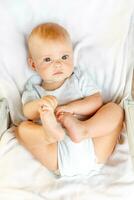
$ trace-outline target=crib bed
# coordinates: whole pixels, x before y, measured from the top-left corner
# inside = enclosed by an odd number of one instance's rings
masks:
[[[0,2],[0,90],[1,107],[0,113],[3,117],[3,108],[5,108],[5,117],[1,118],[0,131],[0,199],[3,200],[81,200],[99,200],[103,199],[120,200],[132,200],[134,196],[134,172],[128,143],[128,139],[125,126],[122,132],[123,143],[117,145],[114,153],[100,172],[93,172],[87,176],[61,177],[55,176],[43,166],[23,147],[19,144],[13,134],[14,128],[23,118],[21,107],[21,95],[25,82],[33,73],[29,68],[27,64],[27,47],[26,43],[27,37],[33,27],[40,23],[51,21],[59,23],[67,28],[70,33],[73,42],[75,65],[79,65],[82,70],[88,70],[99,88],[100,88],[105,102],[113,101],[119,103],[123,106],[126,99],[132,100],[131,94],[132,76],[134,61],[134,20],[133,16],[134,4],[134,0],[72,0],[22,0],[13,0],[5,0]],[[9,113],[10,115],[10,127],[8,127],[9,123]],[[2,107],[2,101],[4,101],[4,107]]]

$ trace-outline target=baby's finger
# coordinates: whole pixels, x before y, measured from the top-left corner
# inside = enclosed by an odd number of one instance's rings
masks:
[[[60,121],[61,117],[62,118],[64,114],[64,112],[61,112],[57,115],[56,116],[57,120]]]
[[[50,95],[46,95],[48,96],[43,97],[43,99],[50,103],[54,110],[56,108],[58,103],[56,97]]]
[[[41,105],[38,110],[39,113],[50,110],[48,106],[45,105]]]
[[[49,108],[48,107],[47,105],[41,105],[40,108],[43,112],[45,110]]]
[[[62,111],[63,113],[63,110],[59,107],[57,107],[55,113],[57,117]]]

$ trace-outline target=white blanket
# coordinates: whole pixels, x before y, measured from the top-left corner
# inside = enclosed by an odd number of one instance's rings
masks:
[[[0,2],[0,59],[0,97],[4,97],[8,99],[12,122],[16,124],[23,119],[21,108],[21,102],[20,98],[23,87],[27,79],[33,72],[29,70],[26,61],[27,53],[26,42],[27,36],[33,27],[42,22],[51,21],[59,23],[67,28],[71,35],[73,41],[74,47],[75,64],[80,66],[82,70],[88,70],[98,86],[101,88],[103,96],[105,102],[113,100],[118,103],[131,94],[132,67],[134,66],[134,56],[132,56],[134,47],[134,38],[133,40],[134,31],[132,17],[134,6],[133,0],[69,0],[29,0],[17,1],[5,0]],[[133,199],[134,193],[134,175],[129,154],[126,136],[124,144],[118,145],[113,155],[100,174],[92,174],[88,177],[75,177],[67,179],[55,177],[29,154],[23,147],[18,144],[12,133],[12,129],[5,133],[0,142],[0,199],[5,200],[36,200],[40,199],[57,200],[71,200],[106,199],[129,200]]]
[[[18,143],[11,133],[13,128],[12,128],[3,135],[0,145],[0,199],[5,200],[41,200],[45,199],[48,200],[85,200],[89,199],[102,200],[108,199],[115,200],[133,200],[134,196],[134,171],[132,168],[130,156],[128,152],[128,146],[125,134],[123,135],[125,142],[122,144],[118,144],[112,156],[108,162],[104,167],[100,173],[92,172],[89,176],[85,177],[60,178],[56,177],[52,174],[44,167],[38,162],[20,145]]]

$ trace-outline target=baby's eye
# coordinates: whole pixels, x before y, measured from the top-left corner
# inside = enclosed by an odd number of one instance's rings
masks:
[[[63,55],[62,58],[62,60],[64,60],[68,59],[69,55]]]
[[[51,58],[47,57],[42,60],[45,62],[50,62],[51,60]]]

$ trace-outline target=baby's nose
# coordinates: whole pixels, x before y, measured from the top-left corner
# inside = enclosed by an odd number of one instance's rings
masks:
[[[61,61],[57,60],[56,62],[55,60],[55,66],[57,67],[61,67],[62,64]]]

